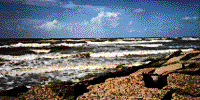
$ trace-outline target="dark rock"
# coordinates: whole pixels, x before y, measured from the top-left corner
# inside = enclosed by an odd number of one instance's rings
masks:
[[[55,85],[51,86],[52,92],[53,90],[56,94],[57,93],[58,96],[64,98],[62,99],[72,100],[76,99],[79,95],[81,95],[86,92],[87,92],[87,86],[83,84],[77,83],[70,85],[66,85],[65,83],[61,84],[62,83],[58,84],[53,84]]]
[[[168,92],[167,92],[161,100],[171,100],[172,96],[172,92],[170,91]]]
[[[167,85],[167,75],[163,75],[153,74],[149,74],[143,73],[142,76],[143,74],[143,78],[145,85],[145,87],[152,88],[159,88],[160,89]]]
[[[0,92],[0,96],[16,96],[14,97],[19,96],[19,94],[24,93],[28,91],[28,88],[25,86],[21,86],[17,87],[13,89]]]
[[[190,53],[188,54],[179,60],[187,60],[191,59],[191,58],[199,55],[200,53]]]
[[[182,51],[179,49],[179,50],[171,54],[170,54],[168,58],[165,58],[168,60],[174,57],[180,56]]]

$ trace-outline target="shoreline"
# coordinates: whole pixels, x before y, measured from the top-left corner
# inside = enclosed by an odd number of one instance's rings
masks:
[[[147,70],[153,70],[161,68],[161,66],[165,65],[165,63],[170,65],[171,64],[173,65],[174,62],[172,60],[170,63],[170,59],[176,58],[176,56],[171,56],[171,57],[169,56],[174,54],[173,53],[165,57],[160,58],[151,62],[148,64],[141,65],[136,67],[136,66],[127,67],[122,65],[123,66],[116,66],[116,67],[118,70],[114,72],[103,73],[100,75],[96,77],[83,78],[80,82],[75,83],[68,81],[70,82],[53,82],[50,84],[43,87],[39,86],[34,86],[32,87],[22,95],[17,96],[19,97],[13,97],[16,98],[31,97],[31,96],[34,97],[34,94],[30,94],[30,91],[37,90],[43,91],[51,94],[50,98],[64,99],[69,98],[73,98],[73,99],[77,98],[79,99],[84,97],[84,99],[91,97],[88,93],[95,92],[98,94],[99,93],[97,89],[96,85],[100,86],[104,91],[105,87],[102,85],[106,84],[107,81],[110,80],[121,82],[120,79],[124,77],[128,77],[128,78],[137,76],[138,78],[141,78],[137,81],[142,81],[137,84],[141,84],[140,83],[144,84],[141,79],[142,79],[141,73],[144,72],[145,68]],[[199,53],[200,51],[196,51],[194,50],[192,51],[182,52],[181,55],[187,55],[193,52]],[[163,89],[163,91],[155,89],[157,91],[161,91],[162,96],[161,94],[158,98],[162,98],[165,93],[170,90],[164,91]],[[70,94],[72,95],[67,95],[68,92],[65,92],[68,90],[69,92],[69,89],[72,89],[72,92],[76,94],[77,95]],[[57,87],[64,88],[60,90],[53,90],[51,89],[55,88]],[[83,91],[79,91],[75,90],[78,88],[83,88]],[[198,59],[200,58],[198,54],[194,59]],[[35,96],[39,94],[37,93],[36,93]],[[117,86],[117,84],[116,84],[113,86]],[[54,91],[54,93],[49,93]],[[40,98],[44,98],[46,97],[42,97]],[[118,84],[120,87],[121,85]],[[193,56],[190,57],[193,58]],[[199,71],[199,69],[196,70]],[[132,99],[134,99],[133,96]],[[138,76],[136,75],[139,75],[139,77]],[[140,98],[142,97],[137,97]],[[60,93],[60,97],[59,95]]]

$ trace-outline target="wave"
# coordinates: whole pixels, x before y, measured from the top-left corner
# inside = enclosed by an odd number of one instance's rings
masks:
[[[162,42],[171,42],[174,40],[156,40],[144,41],[146,40],[138,41],[123,41],[119,40],[121,41],[116,41],[110,42],[112,41],[99,42],[95,42],[87,41],[87,44],[92,45],[96,45],[100,46],[103,45],[116,44],[135,44],[139,43],[137,44],[142,43],[149,43]]]
[[[185,45],[181,45],[179,46],[167,46],[170,48],[199,48],[199,46],[193,45],[188,45],[190,46]]]
[[[0,48],[9,48],[11,46],[7,45],[2,45],[4,46],[0,46]]]
[[[187,37],[189,38],[183,37],[182,40],[194,40],[192,41],[200,40],[199,38],[197,38]]]
[[[120,57],[124,57],[132,55],[140,55],[157,54],[161,54],[174,52],[178,50],[179,49],[170,49],[166,50],[143,50],[127,51],[128,50],[124,51],[107,52],[92,53],[94,52],[83,52],[79,54],[63,54],[57,53],[51,54],[53,53],[40,55],[33,54],[29,54],[18,56],[4,55],[0,55],[1,60],[2,59],[9,60],[26,60],[43,59],[56,59],[72,57],[87,58],[111,58]],[[189,51],[194,49],[180,49],[183,51]],[[43,52],[48,52],[47,50]],[[37,51],[35,52],[39,52],[41,51]]]
[[[79,43],[73,44],[61,43],[59,44],[54,45],[57,46],[62,46],[75,47],[79,47],[84,45],[84,43]]]
[[[30,49],[30,51],[33,51],[37,53],[48,53],[52,50],[40,49]]]
[[[18,70],[11,70],[8,72],[0,72],[0,78],[1,84],[5,84],[1,86],[0,87],[0,91],[4,90],[8,90],[19,85],[19,86],[23,84],[27,85],[29,87],[35,85],[32,83],[39,84],[47,84],[52,81],[58,81],[56,80],[63,81],[68,81],[70,80],[74,82],[78,82],[79,80],[79,78],[83,77],[89,74],[101,73],[105,72],[105,68],[115,68],[116,66],[116,64],[109,64],[111,65],[105,64],[99,64],[97,65],[71,66],[65,66],[67,65],[59,66],[47,66],[49,67],[43,66],[38,66],[38,67],[22,69]]]
[[[92,57],[97,58],[101,58],[101,57],[105,58],[120,57],[131,55],[143,55],[154,54],[158,54],[169,53],[177,51],[179,49],[169,49],[167,50],[144,50],[130,51],[126,51],[112,52],[107,52],[93,53],[89,55]],[[183,51],[189,51],[194,49],[180,49]]]
[[[18,60],[29,60],[42,59],[46,59],[44,58],[51,59],[64,58],[69,57],[75,55],[73,54],[62,54],[58,53],[56,54],[45,54],[41,55],[33,54],[29,54],[18,56],[4,55],[0,55],[0,58],[7,60],[15,60],[13,61]]]
[[[36,43],[25,43],[27,44],[22,43],[18,43],[16,44],[12,44],[9,46],[14,47],[44,47],[52,45],[49,43],[44,43],[40,44]]]
[[[33,47],[31,48],[38,47],[49,47],[47,48],[54,47],[59,47],[63,46],[68,47],[79,47],[84,46],[85,43],[58,43],[60,44],[56,43],[51,43],[53,44],[49,43],[40,43],[42,44],[36,43],[16,43],[18,44],[13,44],[0,46],[0,48],[11,48],[16,47],[14,48],[19,47]]]
[[[164,45],[162,44],[136,44],[132,45],[129,46],[136,46],[149,47],[159,47]]]

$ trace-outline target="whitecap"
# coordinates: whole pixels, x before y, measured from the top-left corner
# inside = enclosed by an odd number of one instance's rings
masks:
[[[149,47],[159,47],[164,45],[162,44],[136,44],[132,45],[129,46],[136,46]]]
[[[33,60],[37,58],[38,58],[38,56],[34,54],[28,54],[19,56],[3,55],[0,55],[0,58],[2,58],[6,60]]]
[[[42,49],[30,49],[30,51],[33,51],[37,53],[46,53],[50,52],[50,50]]]
[[[161,54],[174,52],[178,50],[179,49],[169,49],[167,50],[143,50],[129,51],[125,51],[111,52],[107,52],[93,53],[90,54],[91,57],[98,58],[102,57],[105,58],[116,57],[120,57],[128,55],[141,55],[156,54]],[[187,51],[194,50],[192,49],[182,49],[180,50]]]
[[[12,44],[9,46],[14,47],[41,47],[50,46],[52,44],[48,43],[44,43],[40,44],[36,43],[20,43],[20,42],[17,44]]]
[[[5,90],[10,90],[14,88],[15,87],[9,87]]]
[[[154,40],[144,41],[146,40],[138,41],[125,41],[119,40],[117,41],[112,41],[114,42],[109,41],[99,42],[95,42],[87,41],[87,44],[90,45],[94,45],[103,46],[113,44],[132,44],[145,43],[149,43],[162,42],[171,42],[174,40]]]
[[[4,46],[0,46],[0,48],[9,48],[11,46],[7,45],[2,45]]]
[[[59,44],[54,45],[57,46],[62,46],[75,47],[83,46],[84,44],[85,43],[81,43],[69,44],[65,43],[61,43]]]
[[[196,40],[200,40],[199,38],[186,37],[183,37],[182,40],[191,40],[195,41]]]
[[[12,82],[8,82],[5,84],[10,85],[14,84],[14,81],[10,81]]]

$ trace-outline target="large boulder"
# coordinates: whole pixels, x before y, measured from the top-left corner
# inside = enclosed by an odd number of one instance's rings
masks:
[[[178,51],[174,52],[165,58],[168,60],[174,57],[176,57],[180,56],[182,51],[179,49]]]
[[[16,97],[23,93],[27,92],[28,90],[29,89],[25,86],[18,86],[20,87],[13,88],[13,89],[0,92],[0,96],[12,96]]]
[[[143,76],[143,80],[145,84],[145,87],[152,88],[159,88],[160,89],[167,85],[167,75],[152,74],[148,73],[144,73],[142,74]]]

